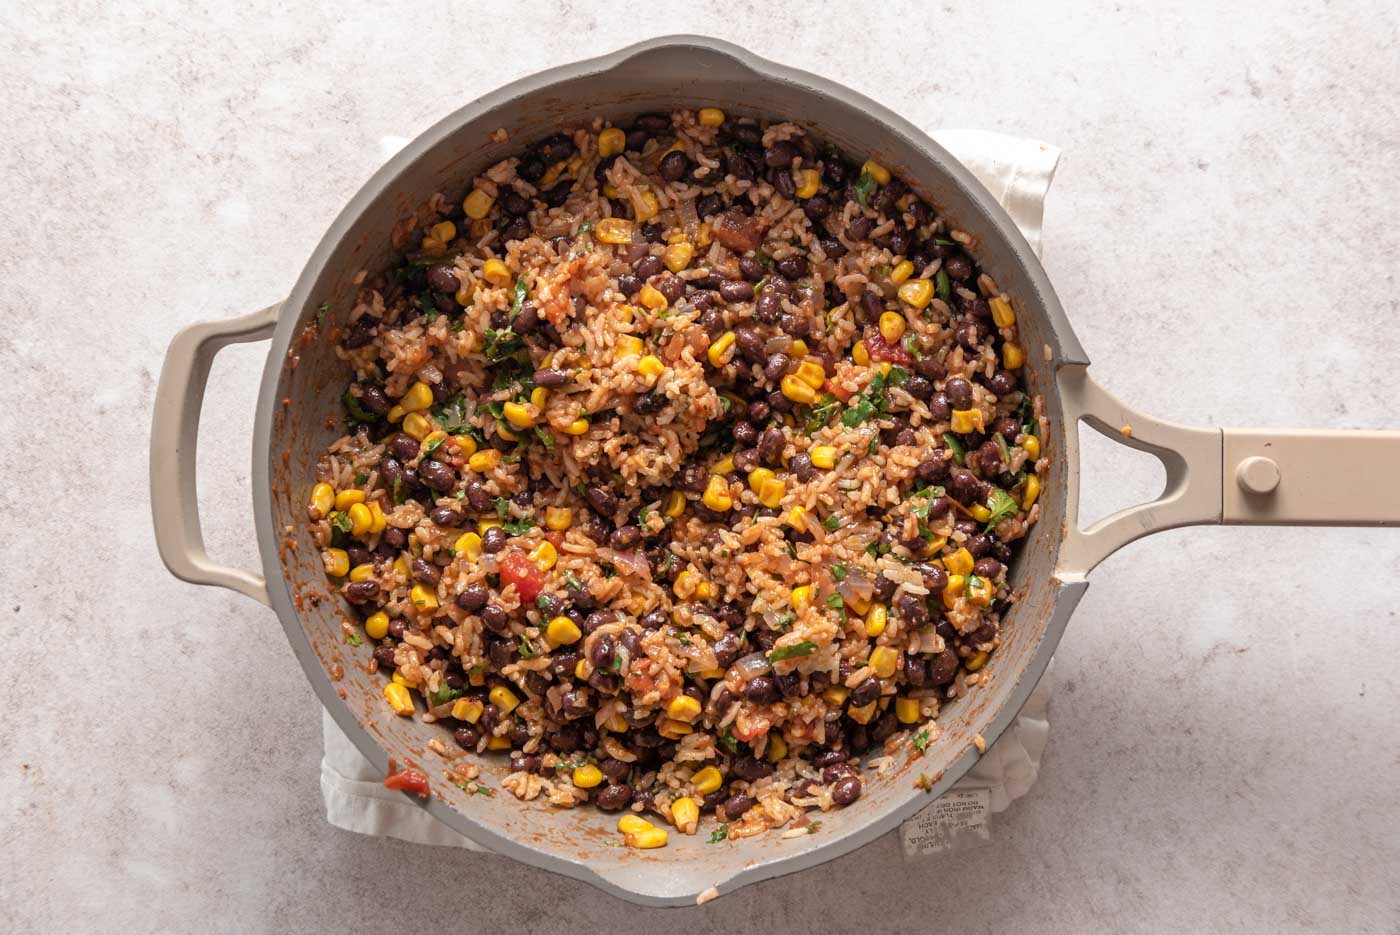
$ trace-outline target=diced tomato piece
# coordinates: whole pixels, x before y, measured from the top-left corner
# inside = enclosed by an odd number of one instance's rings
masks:
[[[391,759],[389,763],[389,772],[383,783],[386,788],[403,791],[415,794],[422,798],[427,798],[430,790],[428,780],[425,774],[419,770],[411,768],[396,772],[396,763]]]
[[[876,326],[867,324],[863,336],[863,341],[871,359],[878,361],[885,361],[903,366],[909,366],[913,361],[912,356],[897,344],[892,345],[886,342]]]
[[[522,602],[528,604],[533,603],[545,584],[544,574],[527,556],[517,551],[512,550],[505,553],[499,561],[500,577],[503,584],[514,584]]]
[[[844,404],[849,402],[852,394],[843,386],[836,384],[829,378],[824,384],[823,389],[835,396]]]

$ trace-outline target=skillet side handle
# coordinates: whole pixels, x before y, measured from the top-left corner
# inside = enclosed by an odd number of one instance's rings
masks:
[[[1324,431],[1257,429],[1224,429],[1223,522],[1230,525],[1400,526],[1400,488],[1393,482],[1400,471],[1400,431]]]
[[[1067,492],[1066,516],[1067,527],[1056,574],[1063,579],[1081,578],[1111,554],[1132,541],[1155,532],[1188,525],[1215,524],[1222,522],[1222,430],[1187,427],[1152,418],[1123,404],[1092,379],[1083,365],[1066,365],[1056,375],[1065,412],[1065,431],[1076,432],[1081,419],[1110,440],[1156,456],[1166,470],[1166,486],[1159,499],[1118,511],[1081,531],[1078,524],[1078,491],[1073,484]]]
[[[280,305],[274,305],[244,317],[221,321],[197,323],[180,331],[171,342],[159,378],[152,421],[150,455],[151,500],[156,542],[163,562],[175,577],[191,583],[229,588],[270,606],[270,599],[262,576],[212,562],[205,549],[199,520],[195,472],[198,429],[206,384],[213,359],[219,350],[231,343],[243,343],[270,339],[275,329]]]

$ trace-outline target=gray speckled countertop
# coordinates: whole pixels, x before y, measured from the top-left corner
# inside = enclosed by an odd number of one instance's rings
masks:
[[[0,409],[11,437],[0,458],[10,489],[0,623],[7,659],[0,738],[0,910],[10,931],[649,931],[678,924],[687,930],[1086,931],[1396,931],[1400,920],[1400,619],[1400,530],[1208,529],[1177,530],[1134,545],[1103,565],[1064,640],[1053,676],[1052,736],[1038,787],[998,819],[988,847],[908,864],[892,836],[820,868],[746,889],[700,910],[643,911],[579,884],[497,858],[355,837],[323,823],[318,792],[319,709],[272,616],[248,600],[175,582],[156,560],[149,528],[145,444],[155,377],[169,336],[189,321],[240,314],[279,299],[335,212],[380,162],[382,137],[414,134],[471,97],[541,67],[610,50],[646,33],[706,31],[851,85],[925,125],[979,126],[1053,140],[1066,151],[1045,219],[1046,264],[1105,385],[1160,417],[1201,424],[1400,428],[1396,271],[1400,248],[1400,29],[1394,4],[1244,1],[1228,5],[1075,3],[861,4],[815,18],[800,3],[691,3],[684,12],[643,11],[639,33],[583,3],[469,9],[417,3],[358,14],[343,4],[158,5],[61,2],[0,11],[1,282]],[[244,345],[219,356],[206,406],[199,478],[211,552],[252,567],[248,444],[262,348]],[[1154,473],[1096,441],[1085,456],[1094,515],[1153,492]]]

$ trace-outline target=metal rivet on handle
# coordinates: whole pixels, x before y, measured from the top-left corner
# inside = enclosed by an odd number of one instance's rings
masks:
[[[1281,479],[1281,472],[1277,464],[1271,459],[1260,456],[1251,456],[1240,462],[1237,468],[1236,477],[1239,486],[1246,492],[1260,495],[1270,493],[1276,489]]]

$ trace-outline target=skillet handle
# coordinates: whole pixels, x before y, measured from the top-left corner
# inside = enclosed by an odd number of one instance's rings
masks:
[[[268,340],[275,330],[280,305],[275,305],[236,319],[192,324],[179,332],[171,342],[159,378],[152,421],[150,455],[151,501],[157,547],[164,563],[174,576],[191,583],[229,588],[271,606],[264,579],[260,575],[214,563],[205,550],[199,520],[195,473],[197,440],[202,403],[210,368],[217,352],[229,344]]]
[[[1056,375],[1065,412],[1066,431],[1075,433],[1081,419],[1109,439],[1158,457],[1166,470],[1166,486],[1157,500],[1123,509],[1082,530],[1078,527],[1078,488],[1072,483],[1066,493],[1066,532],[1056,573],[1062,579],[1081,578],[1119,548],[1145,535],[1181,526],[1220,523],[1222,518],[1222,430],[1187,427],[1152,418],[1123,404],[1089,376],[1086,365],[1066,365]]]
[[[1067,365],[1057,374],[1069,432],[1082,420],[1107,437],[1157,457],[1166,468],[1167,480],[1162,496],[1152,502],[1126,508],[1082,530],[1077,525],[1078,489],[1067,490],[1066,516],[1070,518],[1056,574],[1064,579],[1082,577],[1114,551],[1142,536],[1179,526],[1204,524],[1253,525],[1400,526],[1400,490],[1392,482],[1400,467],[1400,432],[1192,428],[1162,421],[1129,408],[1094,381],[1083,365]]]

